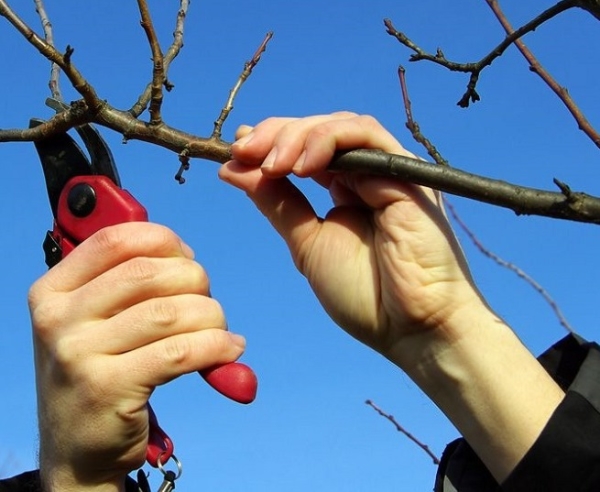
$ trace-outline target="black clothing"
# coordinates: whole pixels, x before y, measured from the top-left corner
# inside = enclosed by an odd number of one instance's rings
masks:
[[[595,343],[589,343],[575,335],[569,335],[541,355],[538,359],[546,370],[567,394],[532,447],[500,487],[463,438],[448,445],[443,455],[437,474],[434,492],[600,492],[600,347]]]
[[[538,360],[548,372],[566,392],[566,396],[552,416],[536,442],[500,487],[464,439],[459,439],[449,444],[443,454],[436,478],[434,492],[600,492],[600,348],[597,344],[588,342],[575,335],[569,335],[545,352]],[[5,480],[0,480],[0,492],[42,492],[38,471],[33,471]],[[139,492],[135,480],[128,479],[126,492]]]
[[[0,480],[0,492],[43,492],[38,469],[34,471],[30,471],[5,480]],[[126,484],[126,492],[140,492],[137,483],[132,479],[128,477]]]

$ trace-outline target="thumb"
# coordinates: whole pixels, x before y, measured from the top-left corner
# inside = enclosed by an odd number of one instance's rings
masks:
[[[219,170],[219,177],[226,182],[244,191],[287,243],[295,263],[302,273],[302,266],[298,260],[301,256],[304,249],[308,247],[320,228],[321,222],[310,203],[300,190],[286,178],[273,179],[264,176],[260,168],[249,168],[234,160],[226,163]]]

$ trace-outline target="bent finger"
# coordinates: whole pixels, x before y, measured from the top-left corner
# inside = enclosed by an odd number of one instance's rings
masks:
[[[129,376],[133,383],[150,389],[168,382],[182,375],[235,361],[241,356],[245,348],[245,339],[239,335],[218,329],[209,329],[197,332],[181,334],[164,339],[118,356],[122,366],[130,369]]]
[[[47,273],[32,289],[32,297],[36,297],[37,291],[66,292],[72,291],[119,264],[137,256],[158,257],[168,257],[175,256],[193,258],[193,252],[174,232],[163,226],[146,222],[130,222],[107,227],[102,229],[83,242],[71,253]]]
[[[223,310],[217,301],[208,297],[190,294],[151,299],[138,304],[120,313],[104,323],[101,331],[94,335],[88,333],[86,336],[95,349],[105,354],[118,354],[131,351],[171,336],[210,329],[217,329],[226,330],[227,326]]]

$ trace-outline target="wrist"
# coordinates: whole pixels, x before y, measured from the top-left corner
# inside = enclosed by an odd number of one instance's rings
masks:
[[[499,483],[507,477],[537,439],[564,396],[563,392],[513,332],[481,299],[467,304],[435,329],[424,332],[412,349],[420,351],[413,358],[410,365],[401,366],[413,380],[437,405],[461,433]]]
[[[459,346],[463,341],[468,339],[482,327],[498,324],[504,324],[491,310],[471,284],[465,281],[464,284],[458,285],[453,289],[453,302],[448,301],[443,304],[443,308],[433,310],[434,314],[422,319],[403,331],[401,336],[384,355],[405,372],[414,379],[422,375],[426,377],[431,372],[435,372],[438,364],[442,363],[444,354]]]

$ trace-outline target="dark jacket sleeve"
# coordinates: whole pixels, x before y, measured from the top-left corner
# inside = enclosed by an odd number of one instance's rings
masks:
[[[42,490],[38,470],[24,473],[4,480],[0,480],[0,492],[41,492]]]
[[[539,361],[553,378],[566,392],[566,396],[554,413],[536,442],[502,485],[498,485],[478,457],[463,439],[453,442],[446,448],[437,473],[435,487],[435,492],[600,492],[600,349],[597,344],[588,342],[575,335],[569,335],[540,356]]]
[[[42,488],[41,482],[38,470],[23,473],[19,475],[6,479],[0,481],[0,492],[44,492]],[[135,481],[129,477],[127,477],[126,486],[126,492],[139,492],[140,489]]]
[[[537,441],[501,487],[502,492],[529,492],[537,490],[547,492],[595,492],[600,490],[600,348],[594,343],[588,343],[574,337],[562,342],[570,346],[569,354],[554,354],[559,368],[573,373],[577,362],[581,362],[573,377],[564,399],[553,415]]]

